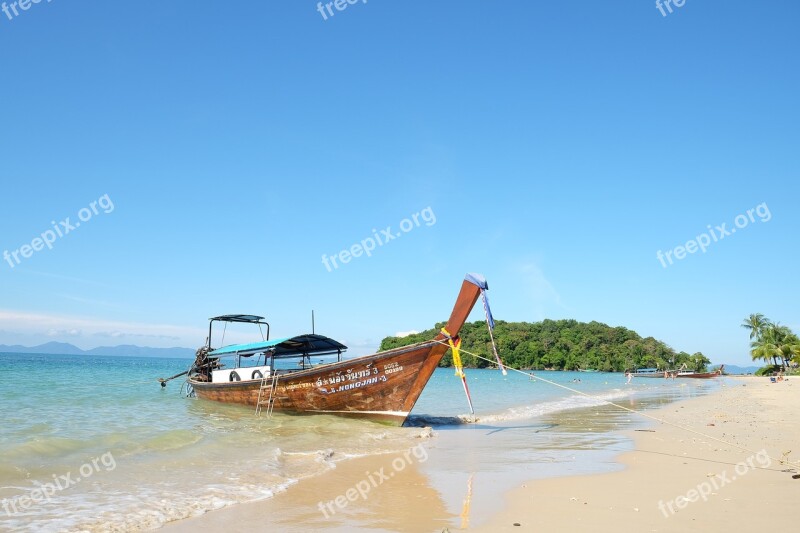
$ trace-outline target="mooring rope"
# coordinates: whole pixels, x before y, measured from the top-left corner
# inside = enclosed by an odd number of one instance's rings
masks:
[[[681,430],[692,433],[711,440],[751,453],[755,455],[762,452],[748,448],[679,424],[618,404],[609,400],[599,398],[587,393],[541,377],[534,374],[530,374],[515,368],[505,367],[508,369],[526,376],[569,391],[574,393],[618,408],[626,411]],[[771,460],[778,461],[779,464],[784,464],[800,468],[800,463],[790,461],[786,457],[779,459],[766,455]],[[495,365],[495,361],[461,348],[461,352],[472,356]],[[434,338],[434,342],[450,347],[447,343]]]

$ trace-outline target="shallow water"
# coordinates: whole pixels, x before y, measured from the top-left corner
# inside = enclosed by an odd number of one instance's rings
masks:
[[[605,405],[597,397],[638,407],[707,392],[715,383],[676,383],[670,380],[641,380],[627,386],[623,375],[555,372],[536,372],[540,376],[595,396],[591,399],[514,373],[504,376],[497,370],[466,370],[478,422],[463,423],[471,418],[460,380],[448,369],[437,369],[414,410],[408,427],[396,428],[365,421],[326,416],[257,418],[249,408],[183,398],[178,379],[163,390],[155,379],[184,371],[191,361],[184,359],[134,358],[0,354],[0,371],[5,378],[0,397],[5,420],[0,427],[0,529],[38,531],[90,530],[116,531],[149,528],[232,504],[266,498],[302,480],[335,468],[336,462],[347,458],[406,450],[420,443],[421,426],[433,425],[436,437],[426,440],[432,456],[425,466],[435,486],[438,475],[487,476],[510,469],[521,474],[556,475],[565,467],[584,470],[599,462],[611,468],[611,449],[625,444],[610,432],[631,423],[631,415]],[[591,425],[585,422],[586,409],[598,411]],[[590,460],[576,454],[601,454]]]

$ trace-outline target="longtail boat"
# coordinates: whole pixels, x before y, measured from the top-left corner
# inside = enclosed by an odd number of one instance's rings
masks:
[[[638,369],[631,373],[632,377],[643,378],[666,378],[671,377],[674,373],[674,371],[668,370],[663,370],[655,368],[646,368],[642,369]]]
[[[717,370],[710,372],[701,372],[687,371],[683,370],[676,373],[675,377],[680,378],[710,379],[711,378],[717,377],[722,375],[724,367],[722,364]]]
[[[371,419],[394,425],[403,424],[448,348],[448,340],[456,338],[478,299],[488,287],[484,278],[476,274],[467,274],[444,331],[431,340],[351,359],[341,359],[346,346],[328,337],[312,333],[289,338],[269,340],[269,325],[262,317],[253,315],[224,315],[210,319],[208,342],[197,351],[196,359],[188,373],[187,381],[196,398],[221,402],[243,404],[268,413],[277,412],[292,414],[328,414]],[[267,335],[261,342],[212,348],[212,326],[216,323],[248,323],[266,327]],[[312,358],[335,356],[336,361],[314,364]],[[230,367],[221,360],[226,357],[233,358],[234,364]],[[487,321],[490,316],[487,303]]]

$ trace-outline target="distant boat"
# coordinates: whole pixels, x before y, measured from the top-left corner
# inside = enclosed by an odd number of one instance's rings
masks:
[[[656,368],[646,368],[644,369],[638,369],[630,374],[634,377],[653,378],[664,378],[669,377],[675,372],[668,370],[660,370]]]
[[[724,365],[721,365],[717,370],[710,372],[697,372],[685,370],[678,371],[674,377],[681,378],[710,379],[719,376],[723,374]]]
[[[577,371],[580,372],[599,373],[600,371],[601,370],[595,369],[582,369],[578,368]]]
[[[269,341],[269,325],[262,317],[253,315],[224,315],[210,319],[208,343],[198,350],[195,362],[188,373],[188,384],[199,399],[242,404],[269,413],[276,411],[293,414],[328,414],[371,419],[395,425],[403,424],[441,359],[448,349],[446,336],[441,332],[433,339],[407,346],[342,361],[342,354],[348,347],[323,335],[309,334]],[[452,338],[457,336],[482,291],[488,288],[482,275],[469,274],[463,282],[446,328]],[[212,324],[232,322],[266,326],[267,336],[261,342],[232,345],[215,349],[211,347]],[[336,355],[337,361],[312,365],[311,358]],[[227,365],[221,361],[223,357],[233,358],[233,365]],[[255,363],[247,365],[242,362],[252,358]]]

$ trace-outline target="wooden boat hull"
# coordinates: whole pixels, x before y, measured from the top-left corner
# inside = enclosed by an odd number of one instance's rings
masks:
[[[273,396],[273,411],[294,414],[327,414],[365,418],[398,426],[403,424],[449,346],[440,342],[447,339],[440,333],[434,340],[356,358],[286,373],[279,373]],[[215,383],[189,378],[188,382],[192,387],[196,396],[201,399],[246,405],[255,409],[259,399],[261,380]],[[447,331],[454,336],[458,334],[480,294],[480,288],[465,280],[447,326]]]
[[[274,395],[274,411],[295,414],[329,414],[367,418],[398,425],[402,425],[432,373],[424,370],[424,362],[434,360],[437,364],[448,348],[434,341],[423,344],[344,361],[279,376]],[[254,380],[249,382],[215,383],[190,381],[198,398],[229,403],[235,403],[255,407],[258,399],[261,380]]]

